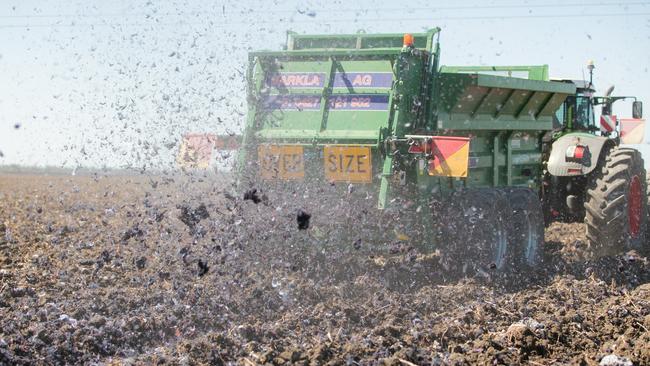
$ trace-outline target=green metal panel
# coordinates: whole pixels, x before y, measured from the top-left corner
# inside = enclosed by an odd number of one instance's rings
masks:
[[[367,34],[363,33],[335,35],[300,35],[294,32],[288,32],[287,47],[288,51],[314,49],[365,49],[390,48],[401,49],[403,45],[403,38],[404,34]],[[416,48],[429,49],[431,45],[432,36],[439,31],[439,28],[434,28],[425,33],[412,33],[414,40],[414,45]]]
[[[267,51],[253,52],[249,53],[249,57],[257,57],[274,58],[281,61],[292,60],[297,60],[301,59],[306,60],[311,60],[315,57],[336,57],[339,59],[356,59],[361,57],[365,57],[379,59],[383,59],[387,56],[393,55],[394,56],[398,55],[402,50],[398,48],[379,48],[375,49],[350,49],[352,50],[338,49],[325,50],[319,49],[313,49],[289,51]]]
[[[536,66],[441,66],[440,72],[445,73],[484,73],[504,76],[515,77],[520,73],[524,74],[526,79],[532,80],[547,81],[549,80],[549,70],[548,65],[538,65]]]
[[[437,113],[437,129],[472,130],[552,130],[552,121],[555,112],[567,95],[575,92],[575,87],[569,84],[522,79],[480,74],[440,73],[438,87],[439,99],[439,109]]]
[[[539,183],[537,178],[541,175],[540,131],[493,131],[473,131],[470,146],[470,173],[461,186],[474,187],[507,186],[535,187]],[[457,186],[447,178],[431,177],[421,173],[417,179],[424,192],[429,191],[434,187],[439,191],[447,191]],[[469,134],[462,131],[451,131],[450,135],[456,136]]]
[[[394,77],[390,55],[384,55],[384,61],[365,58],[339,60],[335,58],[319,56],[312,56],[310,60],[287,61],[267,56],[254,71],[254,79],[265,80],[263,90],[254,95],[257,102],[257,124],[255,135],[260,138],[271,139],[276,138],[308,141],[324,139],[333,140],[370,140],[377,143],[380,129],[388,127],[392,81]],[[268,106],[270,102],[279,100],[292,102],[306,100],[302,108],[285,108],[281,105]],[[295,85],[288,78],[293,76],[306,78],[301,81],[304,85]],[[285,77],[286,81],[274,83],[267,80]],[[371,103],[371,108],[363,108],[367,103]],[[373,78],[380,79],[381,83],[373,82]],[[320,82],[311,82],[317,78]]]
[[[388,104],[387,109],[382,111],[352,110],[330,110],[324,130],[330,131],[367,131],[373,134],[373,137],[377,136],[379,129],[388,125]],[[354,61],[341,61],[336,63],[336,72],[349,74],[356,73],[372,73],[375,75],[383,75],[387,78],[393,79],[394,77],[390,60],[371,60],[362,62]],[[339,96],[344,98],[348,95],[383,95],[388,96],[391,90],[392,85],[387,83],[385,87],[357,86],[349,85],[332,88],[332,99],[334,100]]]

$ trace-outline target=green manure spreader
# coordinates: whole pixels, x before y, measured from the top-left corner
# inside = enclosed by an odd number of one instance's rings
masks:
[[[647,219],[645,171],[640,153],[619,146],[615,120],[608,131],[596,126],[593,107],[602,104],[604,117],[610,120],[611,103],[624,97],[594,97],[593,85],[569,80],[549,81],[548,66],[468,67],[440,66],[439,28],[420,34],[289,35],[285,51],[250,52],[248,72],[248,117],[236,165],[239,184],[264,191],[269,197],[284,192],[292,203],[309,201],[319,207],[309,212],[336,227],[351,223],[374,210],[378,227],[367,236],[418,243],[423,248],[448,254],[452,264],[466,274],[490,270],[502,273],[540,266],[543,256],[544,224],[556,220],[584,220],[592,252],[601,255],[644,245]],[[640,118],[641,102],[634,102],[635,118]],[[366,230],[366,221],[361,226],[351,230]]]

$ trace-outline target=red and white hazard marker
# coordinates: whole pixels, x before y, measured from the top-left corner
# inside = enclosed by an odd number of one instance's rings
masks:
[[[611,132],[615,130],[616,126],[616,116],[606,115],[601,115],[600,120],[601,130],[605,132]]]

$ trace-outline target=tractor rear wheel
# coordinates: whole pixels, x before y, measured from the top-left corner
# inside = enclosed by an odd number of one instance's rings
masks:
[[[641,250],[645,242],[647,223],[646,174],[642,158],[638,150],[618,147],[611,149],[592,175],[587,190],[585,207],[586,211],[585,220],[587,238],[593,255],[598,256],[612,255],[624,249],[634,249]]]

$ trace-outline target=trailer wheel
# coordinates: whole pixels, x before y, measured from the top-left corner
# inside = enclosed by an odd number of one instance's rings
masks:
[[[513,249],[510,242],[510,235],[512,231],[512,223],[510,219],[511,208],[503,192],[495,189],[477,189],[458,192],[451,197],[445,206],[439,218],[440,235],[439,240],[442,244],[444,255],[449,259],[445,265],[456,275],[492,277],[505,274],[511,270],[513,265]]]
[[[587,192],[585,207],[586,211],[585,221],[587,238],[592,251],[595,256],[611,255],[627,248],[641,250],[645,242],[647,223],[646,173],[641,155],[637,150],[625,148],[616,147],[611,149],[600,166],[592,175]]]
[[[525,188],[515,188],[506,190],[506,195],[511,207],[510,220],[513,226],[510,239],[513,249],[513,259],[514,271],[525,270],[540,267],[543,257],[542,253],[544,240],[544,217],[542,205],[538,196],[533,190]]]

